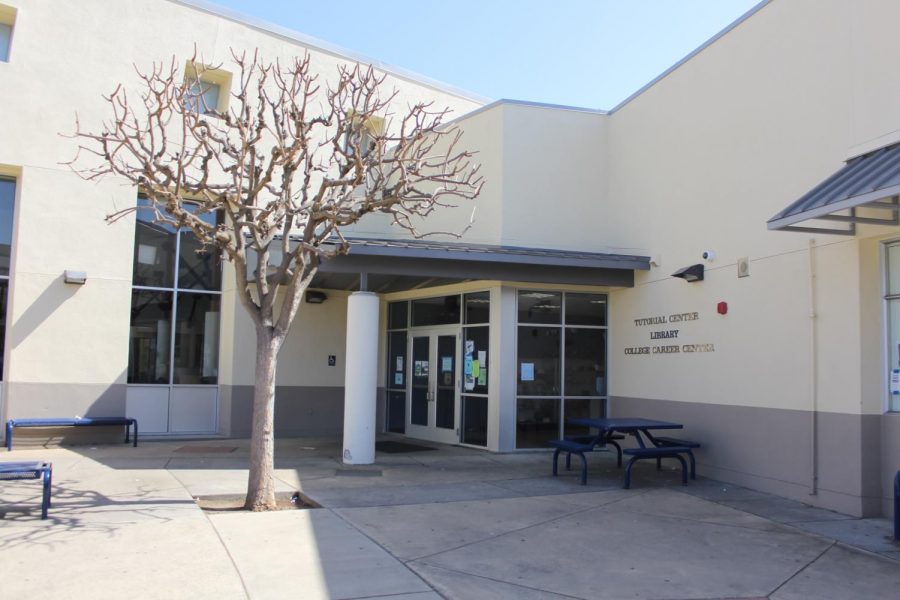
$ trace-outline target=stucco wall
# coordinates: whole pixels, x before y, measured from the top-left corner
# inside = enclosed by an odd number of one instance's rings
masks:
[[[206,64],[228,63],[231,47],[239,51],[258,49],[267,60],[286,60],[310,50],[311,71],[321,73],[323,84],[345,60],[333,52],[311,47],[294,39],[168,0],[49,2],[39,0],[3,0],[18,9],[9,63],[0,63],[0,112],[4,123],[0,137],[0,172],[17,177],[15,237],[8,316],[5,407],[0,408],[10,416],[56,416],[124,412],[128,350],[134,223],[131,217],[109,226],[103,218],[114,210],[134,205],[137,190],[112,180],[99,184],[84,182],[60,163],[74,157],[77,143],[58,134],[74,132],[76,112],[84,128],[97,131],[109,112],[100,95],[112,91],[120,83],[136,91],[135,65],[146,70],[156,61],[184,63],[197,50]],[[339,293],[322,306],[305,305],[295,329],[309,331],[315,336],[293,334],[282,354],[279,386],[336,389],[343,385],[344,300]],[[252,381],[252,334],[226,280],[221,335],[223,348],[220,384],[245,385]],[[426,100],[451,108],[456,116],[481,105],[478,99],[391,73],[385,86],[397,90],[398,107]],[[61,279],[64,269],[86,270],[89,279],[85,286],[65,285]],[[58,403],[59,386],[83,386],[66,403]],[[326,366],[327,354],[339,355],[337,367]]]

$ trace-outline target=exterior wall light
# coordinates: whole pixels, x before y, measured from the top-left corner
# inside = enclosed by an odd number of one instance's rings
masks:
[[[325,293],[318,291],[307,291],[305,295],[305,302],[312,304],[320,304],[324,303],[327,299],[327,295]]]
[[[84,285],[86,282],[87,275],[85,271],[65,270],[64,273],[64,280],[66,284]]]
[[[672,274],[672,277],[681,278],[688,282],[693,282],[702,281],[704,278],[704,265],[699,263],[681,269]]]

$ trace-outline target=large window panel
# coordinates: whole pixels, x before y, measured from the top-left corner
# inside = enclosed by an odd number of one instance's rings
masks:
[[[132,296],[129,354],[128,383],[144,383],[169,384],[169,376],[172,306],[173,294],[169,292],[134,290]]]
[[[176,248],[176,237],[175,230],[170,226],[153,222],[155,216],[148,200],[140,198],[138,204],[135,239],[133,285],[143,287],[173,288],[175,284],[174,275]]]
[[[419,299],[411,301],[412,309],[412,326],[425,326],[449,324],[460,324],[460,295],[452,295],[430,298]]]
[[[462,398],[462,423],[461,442],[467,444],[479,446],[487,446],[488,397],[470,396],[463,395]]]
[[[218,251],[215,247],[203,246],[190,230],[181,232],[179,257],[178,288],[183,289],[217,291],[221,290],[221,261]],[[203,215],[209,217],[213,219],[213,215]]]
[[[482,292],[478,292],[465,294],[464,298],[465,308],[465,324],[487,324],[490,320],[490,293],[486,291]]]
[[[463,329],[464,345],[463,349],[464,373],[463,389],[465,393],[488,394],[489,370],[489,327],[467,327]]]
[[[518,352],[517,393],[521,396],[541,396],[558,395],[560,391],[560,328],[519,326],[518,335]]]
[[[570,396],[606,396],[606,329],[566,328],[565,333],[565,395]]]
[[[12,241],[13,221],[16,185],[14,181],[0,178],[0,276],[7,277],[10,275],[10,262]]]
[[[174,384],[216,384],[218,375],[219,323],[220,297],[216,295],[192,293],[181,293],[177,300],[174,353]]]
[[[561,324],[562,306],[562,294],[558,292],[530,291],[520,291],[518,298],[518,322],[523,323],[550,324]]]
[[[599,294],[566,293],[565,309],[565,321],[567,325],[602,326],[607,326],[607,295]]]
[[[591,399],[581,398],[575,399],[567,398],[564,402],[564,416],[565,420],[564,429],[564,436],[585,436],[597,432],[587,427],[569,424],[570,419],[590,418],[594,419],[606,417],[606,401],[602,399]]]
[[[558,439],[560,420],[560,399],[528,399],[518,398],[517,403],[517,425],[516,448],[546,448],[548,441]]]

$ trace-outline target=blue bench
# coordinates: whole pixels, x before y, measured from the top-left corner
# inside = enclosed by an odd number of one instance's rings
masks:
[[[614,433],[609,433],[604,437],[587,435],[581,436],[569,436],[564,439],[583,444],[591,444],[594,446],[606,444],[612,445],[617,450],[617,467],[622,468],[622,448],[616,441],[625,439],[625,435]],[[567,469],[570,467],[567,462]]]
[[[660,466],[662,458],[675,458],[681,463],[682,469],[682,485],[687,485],[687,478],[688,468],[687,464],[681,454],[691,454],[691,448],[684,446],[659,446],[655,447],[628,448],[624,450],[623,453],[632,457],[626,465],[624,477],[623,488],[630,489],[631,473],[631,469],[636,461],[646,459],[656,459],[658,468]]]
[[[586,458],[583,453],[593,451],[594,445],[591,441],[587,443],[581,443],[568,438],[561,440],[553,440],[548,442],[549,445],[556,448],[553,457],[553,476],[558,476],[558,457],[560,453],[564,451],[567,453],[566,462],[566,468],[570,469],[571,455],[575,454],[579,456],[582,462],[581,477],[581,484],[586,486],[587,470]]]
[[[692,449],[697,449],[701,447],[701,443],[672,437],[653,437],[652,442],[658,447],[684,447],[689,449],[686,453],[689,459],[690,465],[690,473],[692,481],[696,479],[696,461]],[[661,467],[660,463],[661,459],[657,459],[657,468]]]
[[[17,427],[53,427],[72,426],[76,427],[93,426],[113,426],[120,425],[125,426],[125,444],[130,441],[130,430],[133,426],[134,432],[133,446],[136,447],[138,443],[138,424],[136,419],[123,417],[77,417],[75,418],[43,418],[11,419],[6,422],[6,442],[8,451],[12,451],[13,429]]]
[[[16,480],[43,479],[43,486],[41,516],[42,519],[47,519],[51,501],[52,467],[52,463],[48,462],[9,462],[7,463],[0,463],[0,480]]]

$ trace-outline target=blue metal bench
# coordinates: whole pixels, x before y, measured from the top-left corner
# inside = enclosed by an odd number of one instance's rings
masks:
[[[112,426],[121,425],[125,426],[125,444],[130,441],[130,430],[133,426],[134,432],[133,446],[136,447],[138,443],[138,424],[136,419],[123,417],[87,417],[77,418],[43,418],[11,419],[6,422],[6,442],[8,451],[12,451],[13,429],[17,427],[51,427],[72,426],[76,427],[91,426]]]
[[[701,444],[697,442],[671,437],[660,437],[652,436],[651,441],[658,447],[684,447],[689,449],[686,453],[689,459],[690,465],[690,475],[692,480],[696,480],[696,461],[692,449],[700,448]],[[657,469],[661,468],[661,458],[657,458]]]
[[[681,454],[688,454],[692,451],[689,447],[681,446],[661,446],[657,447],[626,448],[623,453],[632,457],[626,465],[624,477],[623,488],[630,489],[631,473],[631,469],[636,461],[646,459],[656,459],[659,467],[662,458],[675,458],[681,463],[682,469],[682,485],[687,485],[687,480],[688,466]]]
[[[593,451],[594,445],[592,442],[586,443],[582,443],[570,439],[552,440],[547,443],[556,449],[553,456],[553,476],[558,476],[558,457],[561,451],[567,452],[566,463],[566,469],[570,468],[571,455],[575,454],[579,456],[582,462],[581,477],[581,484],[586,486],[587,470],[587,465],[584,453]]]
[[[47,519],[51,501],[52,469],[52,463],[48,462],[8,462],[6,463],[0,463],[0,480],[16,480],[43,479],[43,488],[41,514],[41,519]]]
[[[614,433],[607,433],[604,437],[595,435],[573,436],[566,437],[565,440],[573,441],[582,444],[590,444],[594,447],[600,445],[608,444],[616,448],[617,454],[617,467],[622,468],[622,448],[616,441],[625,439],[625,435]],[[567,455],[567,469],[570,468]]]

